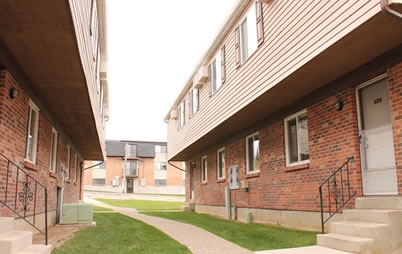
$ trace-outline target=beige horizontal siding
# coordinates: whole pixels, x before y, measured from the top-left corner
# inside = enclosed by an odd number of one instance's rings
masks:
[[[93,44],[90,32],[91,24],[91,12],[92,14],[91,4],[92,0],[69,0],[71,12],[74,24],[78,46],[81,58],[81,61],[87,83],[87,91],[89,94],[91,103],[96,121],[96,125],[101,145],[104,143],[104,121],[100,109],[101,105],[100,96],[100,91],[98,88],[98,82],[96,76],[97,64],[93,59],[98,56],[94,55]],[[98,32],[102,32],[105,30],[100,28]],[[107,94],[104,94],[104,99],[105,97],[107,102]],[[98,1],[93,0],[95,5]],[[98,16],[100,11],[98,7]],[[100,73],[98,78],[100,80]],[[97,19],[99,17],[93,17]],[[100,33],[98,37],[101,37]]]
[[[168,157],[170,158],[197,140],[273,87],[292,73],[350,32],[373,16],[381,10],[379,1],[368,0],[352,1],[289,1],[272,1],[268,4],[263,4],[263,16],[265,41],[260,47],[239,69],[235,68],[235,55],[233,29],[227,36],[225,41],[226,49],[226,81],[214,95],[209,96],[209,87],[204,85],[200,91],[200,110],[190,119],[186,118],[185,126],[178,132],[176,128],[171,128],[172,125],[177,126],[174,120],[169,120],[168,136],[169,150]]]

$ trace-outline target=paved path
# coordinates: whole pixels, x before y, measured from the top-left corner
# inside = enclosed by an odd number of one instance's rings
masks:
[[[189,224],[179,222],[165,219],[153,216],[149,216],[138,213],[136,209],[130,208],[113,207],[87,197],[83,200],[88,203],[92,203],[98,206],[101,206],[113,209],[115,211],[141,221],[157,228],[182,244],[187,246],[192,253],[197,254],[206,254],[204,253],[213,254],[252,254],[253,252],[234,244],[207,231]]]
[[[99,206],[110,208],[115,211],[141,221],[157,228],[182,244],[187,246],[192,253],[197,254],[253,254],[251,253],[260,254],[347,254],[347,252],[338,251],[318,246],[311,246],[299,248],[264,251],[259,251],[253,252],[237,245],[211,233],[205,230],[189,224],[179,222],[142,214],[138,213],[135,208],[128,208],[114,207],[97,201],[88,197],[84,197],[84,201]]]

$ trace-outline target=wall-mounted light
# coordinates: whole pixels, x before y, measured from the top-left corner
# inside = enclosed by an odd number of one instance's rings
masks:
[[[342,110],[344,105],[342,101],[338,101],[334,104],[334,108],[338,111],[341,111]]]
[[[18,89],[14,87],[12,88],[10,88],[9,93],[9,97],[12,99],[14,99],[18,97],[19,93]]]

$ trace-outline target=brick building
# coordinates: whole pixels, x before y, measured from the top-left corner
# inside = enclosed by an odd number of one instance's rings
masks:
[[[238,1],[169,110],[165,119],[168,123],[168,160],[186,161],[186,200],[188,207],[198,212],[239,220],[269,223],[310,230],[321,230],[321,206],[324,219],[341,206],[361,213],[353,219],[367,219],[366,224],[342,222],[342,227],[332,224],[335,220],[350,219],[342,212],[331,219],[331,230],[340,230],[318,238],[319,244],[326,245],[323,239],[341,239],[335,247],[341,249],[351,242],[374,242],[373,253],[396,253],[402,249],[401,234],[390,237],[389,249],[381,249],[378,238],[368,235],[369,227],[378,227],[361,207],[374,208],[369,212],[397,210],[401,222],[402,168],[402,53],[401,4],[397,1],[261,1]],[[320,202],[319,186],[324,183],[322,193],[323,207]],[[359,238],[344,237],[357,232]],[[400,228],[401,224],[391,223],[390,227]],[[372,202],[365,207],[364,202]]]
[[[182,170],[184,164],[180,162],[175,162],[173,166],[168,163],[167,158],[167,142],[133,141],[124,141],[106,140],[106,162],[98,161],[86,162],[86,166],[89,170],[85,170],[85,190],[94,190],[118,192],[129,193],[151,193],[174,194],[184,194],[184,174]]]
[[[83,160],[103,160],[105,154],[104,129],[108,114],[106,31],[105,0],[72,1],[1,1],[0,6],[1,23],[0,28],[0,191],[0,216],[22,216],[29,220],[39,228],[43,228],[45,207],[47,205],[48,225],[61,222],[63,204],[78,203],[83,200]],[[44,188],[47,188],[47,204],[45,202]],[[28,224],[18,220],[22,227]]]

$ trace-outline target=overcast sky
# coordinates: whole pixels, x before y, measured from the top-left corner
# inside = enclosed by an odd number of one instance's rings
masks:
[[[208,48],[238,0],[156,0],[150,1],[128,0],[108,0],[107,5],[108,25],[108,61],[109,71],[108,76],[110,112],[110,118],[106,125],[106,139],[121,140],[156,141],[167,141],[167,125],[163,120],[194,69]]]

